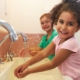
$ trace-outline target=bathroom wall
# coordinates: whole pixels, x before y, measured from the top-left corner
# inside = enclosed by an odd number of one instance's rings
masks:
[[[10,23],[16,30],[21,31],[27,33],[45,33],[41,28],[40,22],[39,19],[41,15],[45,13],[50,11],[53,7],[53,6],[61,1],[62,0],[55,0],[57,1],[53,0],[11,0],[10,3]]]
[[[13,42],[12,46],[11,46],[11,48],[10,48],[10,46],[12,42],[11,41],[10,37],[8,39],[6,39],[6,41],[0,46],[0,58],[3,58],[3,61],[6,60],[6,57],[4,57],[6,55],[7,52],[12,53],[13,52],[14,54],[16,54],[16,57],[18,57],[22,55],[20,53],[22,49],[24,48],[24,43],[22,37],[20,35],[18,35],[19,36],[18,38],[18,41],[15,42]],[[26,36],[27,36],[28,40],[26,44],[26,49],[30,48],[30,47],[35,47],[38,46],[39,43],[40,42],[41,38],[43,36],[43,34],[27,34],[25,32]],[[0,30],[0,43],[7,34],[10,34],[6,30],[2,29]],[[27,50],[26,50],[26,56],[30,56],[30,54],[27,52]],[[9,49],[11,49],[9,50]]]
[[[13,26],[16,31],[20,31],[25,33],[28,36],[29,40],[27,44],[28,45],[30,46],[28,47],[38,46],[38,42],[39,43],[42,36],[45,32],[41,29],[40,21],[39,20],[40,16],[46,12],[49,12],[54,5],[60,1],[62,0],[55,1],[51,0],[2,0],[4,1],[0,0],[0,11],[1,11],[0,15],[0,19],[6,20],[11,26]],[[10,52],[12,52],[16,53],[16,56],[20,56],[20,54],[19,54],[22,48],[24,47],[22,37],[19,37],[19,40],[13,43],[12,48],[11,46]],[[4,57],[4,56],[9,50],[10,46],[12,42],[11,41],[9,37],[0,47],[0,57]],[[1,26],[0,29],[0,43],[1,41],[8,33],[5,29],[1,29]],[[4,60],[6,59],[4,58],[3,58]]]
[[[40,22],[39,19],[41,15],[45,13],[50,11],[54,5],[60,2],[62,0],[55,0],[57,1],[53,0],[0,0],[0,19],[6,20],[11,26],[13,26],[16,31],[20,31],[25,33],[28,36],[29,40],[27,45],[29,45],[29,47],[38,46],[38,42],[39,43],[41,38],[44,33],[45,35],[45,33],[41,28]],[[19,40],[13,43],[13,44],[11,48],[10,52],[12,52],[16,53],[16,56],[20,56],[20,54],[19,54],[21,50],[24,46],[23,47],[23,42],[22,37],[19,37]],[[6,40],[4,44],[0,46],[0,57],[4,57],[4,55],[8,52],[11,42],[10,38]],[[9,33],[8,32],[0,27],[0,43],[1,41],[4,37],[5,36]],[[79,36],[80,32],[78,32],[77,31],[76,36],[79,40],[80,42],[80,38]]]
[[[0,20],[4,20],[8,22],[10,21],[10,0],[0,0]]]
[[[20,31],[25,33],[28,37],[29,41],[28,40],[27,47],[29,44],[29,47],[38,46],[38,42],[39,43],[42,36],[45,32],[41,29],[41,27],[39,19],[42,14],[46,12],[49,12],[54,5],[58,2],[62,0],[55,1],[51,0],[0,0],[0,11],[1,11],[0,15],[0,19],[5,20],[12,26],[13,26],[16,31]],[[22,48],[24,47],[22,37],[19,37],[19,40],[13,43],[12,48],[11,46],[10,52],[12,52],[16,53],[16,56],[20,56],[20,54],[19,54]],[[9,53],[9,49],[12,42],[11,41],[9,37],[0,47],[0,57],[5,57],[4,56],[8,51]],[[0,27],[0,43],[1,41],[8,33],[6,30]],[[4,59],[6,58],[2,58]]]
[[[6,18],[10,24],[14,27],[16,31],[21,31],[27,33],[35,33],[44,34],[45,33],[41,28],[40,22],[39,19],[41,15],[45,13],[50,11],[54,6],[55,5],[62,1],[63,0],[6,0],[7,6],[6,4],[7,7],[6,12],[7,10],[6,14],[7,12],[7,18]],[[79,36],[80,32],[78,32],[75,34],[79,41],[80,41],[80,37]]]

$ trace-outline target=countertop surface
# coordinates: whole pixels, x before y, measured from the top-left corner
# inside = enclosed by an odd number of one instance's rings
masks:
[[[62,76],[59,70],[58,70],[58,68],[55,68],[51,70],[43,71],[43,72],[32,73],[32,74],[27,75],[25,78],[19,79],[17,78],[14,75],[15,79],[14,80],[64,80],[62,79]],[[2,65],[2,67],[0,67],[0,70],[1,70],[0,76],[5,74],[4,74],[6,71],[9,71],[7,69],[11,69],[9,67],[13,64],[18,60],[19,62],[24,61],[24,59],[22,60],[22,58],[14,58],[13,61],[10,61],[10,62],[6,62]],[[29,67],[34,67],[48,62],[48,61],[51,61],[48,58],[46,58],[42,60],[41,61]],[[31,58],[26,58],[25,61]],[[8,73],[10,73],[8,72]],[[21,60],[21,61],[20,61]],[[13,79],[12,80],[13,80]]]
[[[57,67],[55,68],[54,69],[41,72],[33,73],[28,75],[24,78],[20,80],[63,80],[62,76],[60,72]],[[37,63],[29,67],[33,67],[38,66],[42,64],[46,63],[50,61],[48,58],[46,58]],[[29,57],[29,59],[30,59],[30,58]],[[28,59],[27,58],[27,60],[28,60]]]

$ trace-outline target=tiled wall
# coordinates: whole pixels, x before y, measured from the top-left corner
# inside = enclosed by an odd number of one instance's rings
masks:
[[[6,39],[4,43],[0,46],[0,57],[4,59],[2,60],[5,60],[4,56],[7,52],[11,52],[9,53],[14,52],[16,55],[16,57],[21,55],[19,54],[22,49],[23,47],[24,49],[24,43],[22,38],[19,34],[18,41],[12,43],[12,42],[10,38]],[[40,42],[41,38],[43,35],[44,34],[30,34],[26,33],[26,34],[28,38],[28,40],[26,44],[28,48],[31,47],[38,46],[39,42]],[[1,30],[0,33],[0,45],[2,40],[8,33],[9,32],[5,32]],[[26,55],[31,56],[29,54]],[[11,45],[12,44],[12,47]],[[11,46],[11,47],[10,48],[10,46]]]

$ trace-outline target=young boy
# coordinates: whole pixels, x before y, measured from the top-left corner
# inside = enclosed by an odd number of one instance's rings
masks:
[[[43,36],[40,42],[38,47],[36,47],[30,48],[30,55],[32,56],[36,55],[36,54],[47,46],[57,34],[58,34],[56,30],[53,29],[53,22],[50,17],[50,13],[46,13],[44,14],[40,17],[40,21],[41,27],[47,34],[43,35]],[[52,51],[48,57],[50,60],[54,57],[54,55]]]

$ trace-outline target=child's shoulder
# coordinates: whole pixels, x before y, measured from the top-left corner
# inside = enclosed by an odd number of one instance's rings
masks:
[[[73,46],[75,44],[79,45],[80,44],[78,40],[77,40],[75,36],[72,37],[65,42],[67,42],[71,44],[72,42]],[[74,44],[73,45],[73,43],[74,43]]]
[[[75,37],[71,37],[71,38],[67,40],[63,43],[61,48],[64,48],[70,50],[74,52],[77,52],[80,48],[80,44]]]

